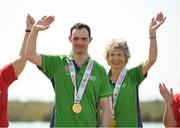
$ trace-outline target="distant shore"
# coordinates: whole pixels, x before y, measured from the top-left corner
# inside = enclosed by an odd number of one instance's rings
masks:
[[[26,102],[14,101],[9,101],[9,107],[8,105],[9,111],[9,120],[14,122],[19,121],[29,121],[27,122],[36,121],[49,122],[50,120],[51,113],[53,109],[54,105],[54,102],[30,101]],[[162,101],[157,100],[155,101],[146,101],[140,102],[141,114],[141,115],[143,122],[162,122],[163,113],[164,111],[164,102]]]

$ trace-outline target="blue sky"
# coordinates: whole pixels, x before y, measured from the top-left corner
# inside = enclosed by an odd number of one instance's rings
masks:
[[[89,52],[92,57],[93,58],[103,64],[108,71],[109,68],[103,56],[104,48],[107,42],[113,38],[123,37],[128,43],[131,53],[131,57],[127,66],[129,68],[131,68],[146,60],[148,55],[149,41],[148,28],[152,17],[156,15],[158,12],[162,11],[167,18],[164,24],[159,29],[157,33],[158,49],[158,59],[149,72],[147,77],[140,86],[139,90],[140,96],[140,100],[151,100],[162,99],[159,93],[158,84],[163,82],[167,84],[168,88],[173,88],[175,93],[180,92],[180,58],[179,54],[180,44],[180,2],[177,0],[104,0],[50,0],[32,0],[28,1],[16,0],[0,0],[1,29],[0,30],[1,37],[0,57],[0,67],[1,67],[17,58],[22,42],[25,30],[26,29],[25,22],[27,14],[29,13],[36,19],[38,19],[45,15],[51,15],[55,16],[55,20],[48,30],[39,34],[38,41],[37,50],[39,53],[54,54],[64,54],[69,52],[71,48],[71,45],[68,40],[69,30],[72,25],[77,22],[83,22],[88,24],[91,28],[93,40],[89,47]],[[31,100],[54,101],[54,92],[50,81],[38,70],[36,66],[28,62],[26,68],[20,76],[18,80],[13,83],[9,89],[9,100],[19,100],[26,101]]]

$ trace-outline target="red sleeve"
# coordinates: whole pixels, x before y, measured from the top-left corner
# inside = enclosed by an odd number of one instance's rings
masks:
[[[1,69],[1,72],[2,78],[1,78],[3,82],[7,84],[9,86],[12,82],[16,80],[17,78],[14,71],[13,65],[11,63],[7,65]]]
[[[180,108],[180,94],[176,94],[173,99],[173,103],[172,106],[174,117],[177,123],[180,123],[180,110],[179,112]]]

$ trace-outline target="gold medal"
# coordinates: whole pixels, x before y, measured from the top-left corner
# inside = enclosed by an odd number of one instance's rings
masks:
[[[109,118],[108,124],[109,123],[108,125],[110,125],[107,127],[112,128],[116,127],[116,123],[115,118]]]
[[[82,110],[82,106],[78,103],[74,103],[73,107],[72,105],[72,110],[76,113],[80,113]]]

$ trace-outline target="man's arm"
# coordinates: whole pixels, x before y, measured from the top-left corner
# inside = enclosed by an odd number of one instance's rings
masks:
[[[173,91],[171,88],[170,93],[168,90],[165,85],[166,84],[159,84],[159,89],[160,93],[165,100],[166,103],[165,108],[163,119],[163,120],[165,127],[175,127],[176,125],[176,121],[175,121],[172,109],[172,105],[171,107],[173,100]]]
[[[52,16],[44,16],[43,18],[38,21],[37,22],[34,26],[33,24],[32,30],[27,41],[26,50],[26,56],[27,60],[28,60],[37,65],[38,66],[42,66],[42,59],[41,55],[36,52],[36,43],[39,30],[40,31],[47,30],[45,29],[49,28],[49,25],[54,21],[54,17]]]
[[[31,32],[26,32],[24,36],[23,43],[19,54],[20,58],[16,59],[13,63],[12,62],[13,68],[15,72],[16,77],[18,77],[23,70],[26,64],[25,53],[25,49],[27,40],[29,36],[29,33]],[[32,26],[33,25],[35,21],[34,21],[33,17],[32,17],[28,14],[27,18],[26,19],[26,30],[31,30]]]
[[[108,127],[108,125],[109,113],[110,107],[108,99],[109,101],[109,97],[103,97],[105,98],[100,98],[100,106],[102,110],[101,115],[101,123],[102,127]]]
[[[143,62],[142,71],[142,75],[144,76],[155,62],[157,58],[157,46],[156,35],[156,31],[161,25],[162,24],[163,24],[166,18],[165,16],[164,18],[162,12],[161,12],[157,14],[156,18],[153,17],[151,21],[151,23],[149,29],[150,43],[149,54],[148,58],[145,62],[144,64]]]

